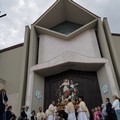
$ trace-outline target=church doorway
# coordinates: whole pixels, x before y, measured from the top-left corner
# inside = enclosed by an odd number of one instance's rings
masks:
[[[73,70],[67,70],[67,71],[54,75],[45,77],[45,93],[44,102],[45,110],[47,109],[49,105],[51,100],[54,100],[57,104],[57,101],[58,97],[56,91],[57,93],[57,91],[63,83],[65,79],[69,80],[70,82],[72,79],[73,84],[76,85],[77,91],[78,92],[77,95],[79,96],[83,96],[84,98],[84,100],[90,111],[91,111],[91,109],[99,105],[101,105],[102,101],[99,85],[96,72],[81,71]]]

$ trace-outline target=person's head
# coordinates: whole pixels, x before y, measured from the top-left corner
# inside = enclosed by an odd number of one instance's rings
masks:
[[[12,111],[12,106],[8,106],[7,111]]]
[[[52,99],[52,105],[55,105],[55,103]]]
[[[101,111],[101,107],[99,106],[97,107],[98,111]]]
[[[67,82],[70,80],[66,79],[63,81],[67,83]]]
[[[79,104],[79,100],[77,99],[76,103]]]
[[[71,99],[69,97],[68,102],[71,102]]]
[[[64,101],[65,106],[66,105],[68,104],[68,100],[66,98]]]
[[[33,116],[37,113],[35,111],[34,109],[31,113]]]
[[[25,109],[27,112],[29,110],[29,106],[26,106]]]
[[[1,93],[2,93],[6,94],[6,90],[5,89],[1,89],[0,92]]]
[[[106,98],[106,103],[110,102],[110,99],[108,98]]]
[[[79,102],[84,101],[84,100],[83,96],[80,96],[79,98]]]
[[[42,107],[39,107],[39,112],[42,112]]]
[[[101,104],[101,105],[102,110],[105,106],[105,104]]]
[[[97,106],[96,108],[95,106],[95,112],[99,111],[98,110]]]
[[[115,95],[113,96],[113,100],[115,100],[119,98],[117,97],[119,96]]]
[[[23,106],[22,105],[22,109],[20,110],[25,111],[25,108],[27,107]]]

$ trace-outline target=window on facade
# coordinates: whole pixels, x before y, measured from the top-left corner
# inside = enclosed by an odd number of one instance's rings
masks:
[[[71,33],[81,27],[82,25],[71,22],[67,21],[65,21],[51,28],[51,30],[61,33],[67,35],[70,33]]]

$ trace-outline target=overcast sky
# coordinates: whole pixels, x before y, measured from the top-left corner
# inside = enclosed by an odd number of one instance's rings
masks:
[[[6,13],[7,13],[7,16],[0,18],[0,49],[2,49],[16,44],[21,43],[24,41],[24,34],[25,26],[28,25],[30,26],[33,22],[45,12],[56,0],[0,0],[0,11],[2,12],[0,15]],[[74,0],[74,1],[87,9],[97,15],[101,17],[101,18],[106,17],[108,18],[108,21],[110,26],[111,32],[116,33],[120,33],[120,0]]]

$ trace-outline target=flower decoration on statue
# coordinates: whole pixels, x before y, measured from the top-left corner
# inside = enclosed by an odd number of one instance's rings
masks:
[[[68,100],[69,98],[73,100],[78,97],[78,83],[74,83],[73,80],[71,80],[65,79],[61,85],[59,87],[56,92],[56,95],[60,101],[61,98],[61,102],[65,100]]]

